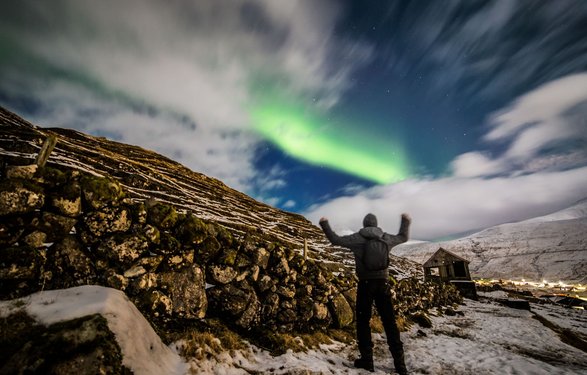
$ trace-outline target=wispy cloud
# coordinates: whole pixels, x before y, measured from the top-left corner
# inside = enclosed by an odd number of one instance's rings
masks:
[[[315,222],[322,216],[330,216],[338,229],[358,229],[364,214],[370,211],[379,215],[381,224],[391,232],[395,231],[401,212],[410,212],[414,218],[412,237],[419,239],[431,239],[546,214],[571,204],[587,196],[587,124],[585,120],[587,113],[587,74],[560,78],[518,98],[509,107],[490,117],[488,131],[484,138],[489,143],[502,143],[507,146],[501,154],[494,155],[484,152],[470,152],[459,156],[452,162],[453,170],[452,176],[436,179],[411,179],[395,184],[364,189],[353,196],[337,198],[321,205],[312,207],[306,215]]]
[[[368,48],[358,52],[350,44],[334,35],[334,28],[339,15],[338,4],[330,2],[293,1],[289,2],[230,0],[170,1],[61,0],[53,2],[6,1],[0,4],[1,26],[0,86],[4,96],[18,103],[24,98],[35,98],[34,119],[41,124],[70,127],[114,137],[118,140],[147,147],[173,157],[195,170],[220,178],[232,186],[244,190],[251,188],[257,172],[253,165],[254,151],[259,139],[251,130],[248,109],[254,92],[264,82],[279,81],[281,90],[295,97],[312,97],[323,107],[332,106],[348,86],[348,76],[355,65],[336,66],[331,63],[339,56],[355,56],[357,65],[369,55]]]

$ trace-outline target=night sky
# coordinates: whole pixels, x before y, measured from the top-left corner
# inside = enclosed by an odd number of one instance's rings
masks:
[[[0,4],[0,104],[39,125],[66,127],[155,150],[273,206],[304,214],[315,223],[325,215],[339,231],[358,229],[366,212],[376,213],[384,230],[396,232],[401,212],[412,214],[414,239],[435,239],[546,214],[587,198],[587,2],[583,0],[416,1],[160,0],[73,0],[51,1],[4,0]]]

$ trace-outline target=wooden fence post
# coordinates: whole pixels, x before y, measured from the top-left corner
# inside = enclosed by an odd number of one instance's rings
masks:
[[[49,135],[46,139],[35,161],[38,167],[44,167],[48,159],[50,154],[53,150],[57,142],[57,138],[53,135]]]

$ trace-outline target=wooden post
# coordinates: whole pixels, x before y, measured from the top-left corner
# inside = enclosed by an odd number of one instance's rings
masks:
[[[46,163],[48,159],[50,154],[55,146],[57,142],[57,138],[53,135],[49,135],[46,139],[35,161],[38,167],[43,167]]]
[[[304,243],[303,254],[304,261],[308,260],[307,259],[307,254],[308,248],[307,239],[304,239]]]

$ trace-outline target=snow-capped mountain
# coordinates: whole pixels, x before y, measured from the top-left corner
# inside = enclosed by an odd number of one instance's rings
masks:
[[[587,199],[583,199],[569,208],[547,215],[515,223],[508,223],[492,227],[466,237],[442,242],[426,242],[402,244],[392,250],[395,255],[404,257],[423,264],[431,255],[441,247],[471,261],[469,267],[473,277],[541,280],[585,283],[587,279]]]

